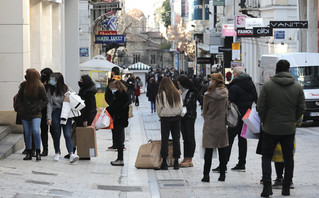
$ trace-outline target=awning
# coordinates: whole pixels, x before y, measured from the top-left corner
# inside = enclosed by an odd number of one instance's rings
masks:
[[[136,63],[127,67],[129,68],[127,69],[132,70],[147,70],[151,69],[151,66],[149,66],[140,62],[139,62],[137,63]]]

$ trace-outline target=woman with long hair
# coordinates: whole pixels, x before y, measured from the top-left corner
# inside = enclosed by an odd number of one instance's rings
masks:
[[[180,94],[176,88],[173,83],[168,77],[164,77],[161,81],[156,99],[156,109],[157,113],[160,118],[161,126],[161,157],[163,158],[163,162],[160,169],[166,170],[168,169],[168,165],[166,160],[168,155],[168,140],[170,132],[171,132],[173,140],[173,157],[175,158],[174,165],[174,169],[179,169],[179,165],[178,160],[180,157],[180,137],[181,119],[181,115],[183,108],[183,103],[182,98]]]
[[[64,83],[64,79],[62,73],[53,73],[50,78],[50,83],[52,86],[48,92],[49,102],[47,106],[47,124],[52,126],[51,128],[52,130],[55,153],[54,160],[57,161],[59,160],[61,152],[60,147],[61,127],[62,127],[67,149],[70,157],[70,164],[76,161],[80,158],[75,154],[73,152],[73,144],[71,136],[72,126],[72,118],[68,118],[65,125],[60,123],[61,119],[62,106],[64,101],[68,101],[64,94],[71,89]]]
[[[155,101],[158,90],[158,86],[154,78],[152,77],[149,81],[147,88],[147,93],[146,95],[151,104],[151,113],[155,112],[156,111],[155,106]]]
[[[202,145],[205,149],[204,161],[204,170],[203,172],[204,176],[201,182],[209,182],[209,174],[211,166],[213,150],[214,149],[218,148],[220,168],[220,175],[217,181],[225,181],[225,175],[227,159],[227,154],[226,150],[228,145],[228,135],[225,121],[227,102],[228,104],[228,91],[224,83],[224,79],[221,73],[215,73],[211,75],[211,84],[208,88],[207,92],[204,94],[203,107],[202,115],[204,118],[203,134]]]
[[[129,104],[130,102],[129,97],[126,93],[127,87],[119,80],[115,80],[109,83],[109,87],[114,95],[114,101],[106,108],[109,113],[113,119],[113,123],[114,129],[113,127],[114,135],[114,141],[117,146],[118,156],[116,160],[111,162],[111,165],[116,166],[124,166],[123,154],[124,142],[123,140],[124,138],[125,129],[128,125],[128,118]]]
[[[192,82],[187,76],[183,75],[178,78],[177,82],[182,95],[183,102],[183,106],[187,108],[187,112],[181,119],[181,129],[182,135],[184,142],[184,158],[180,164],[180,167],[193,167],[193,164],[192,159],[194,155],[196,145],[195,138],[195,127],[194,127],[197,114],[197,110],[196,112],[197,106],[196,102],[197,100],[198,92],[196,88]]]
[[[38,71],[32,68],[26,70],[26,74],[25,77],[26,81],[22,82],[20,86],[18,98],[18,104],[19,108],[18,111],[21,118],[25,135],[25,139],[27,150],[27,156],[22,160],[32,160],[32,134],[35,142],[36,154],[36,159],[37,161],[41,160],[40,152],[41,142],[40,132],[40,128],[42,113],[43,108],[45,108],[48,102],[48,97],[45,89],[43,85],[40,80],[40,75]]]
[[[139,98],[138,98],[140,95],[140,89],[143,85],[143,84],[140,78],[138,77],[136,77],[135,80],[134,90],[135,100],[135,106],[139,106]]]

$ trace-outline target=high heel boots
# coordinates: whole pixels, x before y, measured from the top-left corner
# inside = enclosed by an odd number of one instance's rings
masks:
[[[36,149],[36,161],[40,161],[41,159],[40,149]]]
[[[29,148],[26,152],[26,157],[22,159],[25,160],[32,160],[32,150],[29,150]]]

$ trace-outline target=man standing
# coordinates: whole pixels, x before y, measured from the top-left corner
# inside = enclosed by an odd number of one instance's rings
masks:
[[[239,111],[241,115],[239,118],[238,126],[234,127],[228,127],[228,131],[229,145],[227,149],[227,163],[229,160],[233,143],[236,136],[238,136],[238,145],[239,149],[238,164],[231,169],[235,171],[240,171],[244,172],[245,170],[246,159],[247,151],[247,140],[240,136],[243,123],[242,118],[248,109],[251,108],[253,102],[257,102],[257,94],[256,89],[251,77],[245,73],[243,67],[234,67],[233,74],[234,78],[228,87],[229,93],[229,101],[237,105]],[[213,171],[219,171],[219,167],[215,168],[217,169],[213,169]]]
[[[274,153],[274,149],[279,141],[281,145],[285,166],[285,170],[283,183],[282,194],[286,196],[290,195],[290,185],[292,181],[294,165],[293,153],[294,145],[294,138],[296,130],[295,123],[301,116],[305,109],[305,99],[303,90],[300,84],[296,83],[293,76],[289,74],[290,63],[286,60],[279,60],[276,66],[276,74],[267,82],[263,85],[257,105],[257,110],[262,122],[263,137],[262,141],[262,163],[263,185],[263,190],[260,197],[267,197],[272,194],[271,177],[271,160]]]

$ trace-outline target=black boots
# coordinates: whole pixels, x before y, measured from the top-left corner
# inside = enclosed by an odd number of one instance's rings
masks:
[[[26,157],[22,159],[25,160],[32,160],[32,150],[26,150]]]
[[[225,177],[225,172],[221,173],[223,172],[220,172],[220,177],[219,175],[218,181],[225,181],[225,179],[226,175]]]
[[[40,149],[36,149],[36,161],[40,161],[41,160]]]
[[[163,157],[163,161],[161,167],[162,170],[168,170],[168,165],[165,157],[164,159]]]
[[[272,186],[271,181],[263,181],[263,190],[261,194],[261,197],[268,197],[273,194],[272,190]]]
[[[204,176],[201,181],[204,182],[209,182],[210,180],[210,179],[209,175],[204,175]]]
[[[48,149],[43,149],[43,153],[42,151],[41,156],[47,156],[48,154]]]
[[[285,182],[284,180],[282,188],[282,195],[285,196],[289,196],[290,194],[290,188],[291,182]]]
[[[178,158],[175,158],[174,165],[174,169],[177,170],[179,169],[179,165]]]

